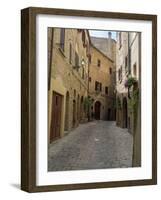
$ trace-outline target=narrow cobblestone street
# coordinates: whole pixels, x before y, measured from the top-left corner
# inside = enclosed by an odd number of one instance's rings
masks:
[[[133,142],[132,135],[125,129],[120,128],[115,125],[116,121],[104,121],[98,120],[100,121],[95,121],[84,124],[80,124],[77,128],[61,139],[54,142],[49,146],[48,157],[48,170],[51,171],[79,170],[88,169],[118,168],[131,167],[132,165],[132,150]]]

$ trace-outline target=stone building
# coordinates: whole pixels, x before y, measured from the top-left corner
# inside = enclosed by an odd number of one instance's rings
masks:
[[[117,93],[116,98],[116,104],[117,108],[116,117],[116,124],[121,127],[124,128],[128,128],[130,127],[129,118],[127,100],[128,102],[128,89],[129,88],[125,87],[125,81],[127,80],[129,72],[128,57],[129,53],[128,42],[128,32],[118,32],[117,34],[116,57],[116,89]]]
[[[116,124],[123,128],[128,128],[129,132],[133,134],[133,166],[140,166],[141,162],[141,137],[140,114],[141,110],[140,99],[140,71],[141,65],[140,58],[141,60],[140,49],[140,33],[134,32],[117,32],[116,59]]]
[[[87,120],[87,114],[84,110],[84,101],[87,97],[88,87],[88,71],[90,52],[90,40],[88,30],[74,29],[52,28],[48,28],[48,70],[49,74],[48,95],[48,133],[49,143],[58,138],[62,137],[66,134],[73,128],[77,126],[81,122]]]
[[[89,95],[92,101],[92,102],[90,110],[90,118],[105,120],[115,120],[115,89],[114,91],[115,83],[115,65],[113,60],[111,59],[100,50],[97,48],[92,44],[91,45],[91,60],[89,68]]]
[[[112,37],[111,38],[112,34],[111,32],[108,32],[108,37],[105,38],[101,37],[91,37],[91,43],[105,55],[109,58],[115,63],[116,59],[116,42]]]

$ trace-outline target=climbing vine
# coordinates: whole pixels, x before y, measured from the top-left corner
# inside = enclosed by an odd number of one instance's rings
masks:
[[[137,81],[134,77],[130,77],[125,81],[125,85],[124,83],[125,87],[129,88],[136,83],[137,83]]]
[[[139,88],[138,88],[134,90],[133,91],[132,95],[128,102],[128,106],[131,111],[133,113],[134,119],[134,123],[136,127],[137,114],[138,114],[139,97]]]
[[[89,97],[85,97],[84,102],[84,110],[87,114],[88,113],[88,109],[91,107],[92,103],[92,99]]]
[[[121,101],[119,97],[117,97],[117,103],[116,101],[117,109],[121,110]]]

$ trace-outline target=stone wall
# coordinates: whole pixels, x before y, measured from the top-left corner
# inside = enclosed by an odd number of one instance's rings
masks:
[[[116,55],[116,87],[117,91],[116,98],[117,99],[116,122],[117,125],[123,128],[128,128],[129,132],[133,135],[133,142],[134,140],[133,149],[133,166],[141,166],[141,120],[140,122],[141,116],[141,96],[140,83],[141,85],[140,78],[141,65],[140,58],[141,60],[140,48],[140,34],[135,32],[118,32],[117,36]],[[136,81],[135,85],[128,87],[125,83],[132,77]]]
[[[88,69],[89,61],[88,57],[89,51],[89,39],[88,32],[83,30],[71,29],[65,29],[65,37],[64,44],[62,50],[62,44],[60,44],[60,40],[61,30],[60,28],[53,28],[53,43],[51,68],[50,81],[50,89],[48,93],[48,127],[49,139],[50,137],[50,126],[51,122],[52,102],[52,97],[53,91],[58,93],[62,95],[63,103],[62,101],[61,118],[61,131],[60,133],[61,137],[68,133],[71,129],[77,126],[81,121],[85,121],[87,117],[83,109],[83,102],[85,97],[87,97],[88,85]],[[49,35],[49,45],[52,40],[51,34],[52,32],[50,28],[48,35]],[[76,53],[80,59],[76,61]]]
[[[115,67],[114,62],[105,55],[93,45],[91,47],[91,62],[89,68],[89,75],[90,79],[89,86],[89,94],[93,101],[92,105],[91,106],[91,113],[95,114],[95,104],[97,102],[101,102],[100,119],[105,120],[115,120],[115,106],[114,104],[115,100],[115,96],[114,89],[115,83],[113,77],[115,73]],[[100,89],[96,90],[96,81],[100,83],[101,83],[101,91]],[[100,63],[100,65],[98,65],[98,60]]]

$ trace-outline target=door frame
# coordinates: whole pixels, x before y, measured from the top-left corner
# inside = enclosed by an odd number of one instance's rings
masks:
[[[51,120],[50,125],[50,133],[49,142],[51,143],[56,140],[60,138],[61,136],[61,132],[62,118],[62,106],[63,96],[59,93],[55,91],[52,91],[52,98],[51,96],[52,100],[52,101],[51,105],[52,103],[51,107],[52,105],[51,110],[51,118],[50,122]],[[57,96],[61,97],[60,108],[60,114],[59,119],[60,117],[60,122],[59,135],[55,137],[52,136],[52,124],[54,119],[53,118],[54,112],[53,114],[54,110],[53,111],[54,107],[53,109],[54,103],[54,95],[59,95]]]
[[[94,104],[95,118],[96,120],[100,120],[101,116],[101,102],[100,101],[96,101]],[[99,119],[96,118],[96,108],[97,104],[99,107]]]

